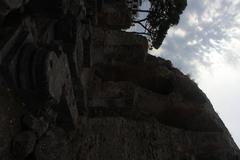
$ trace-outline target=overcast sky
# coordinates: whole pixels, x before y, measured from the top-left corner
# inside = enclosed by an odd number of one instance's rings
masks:
[[[240,0],[188,0],[188,6],[181,16],[180,23],[176,26],[170,29],[160,49],[151,51],[151,54],[163,57],[172,61],[174,65],[186,74],[190,74],[192,78],[196,81],[201,89],[205,92],[212,103],[215,109],[222,119],[234,138],[239,147],[240,145],[240,118],[240,60]],[[145,2],[142,7],[145,8],[149,5]]]

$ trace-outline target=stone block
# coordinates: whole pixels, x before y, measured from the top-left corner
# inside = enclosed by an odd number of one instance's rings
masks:
[[[22,120],[24,125],[28,127],[28,129],[30,129],[34,131],[38,136],[39,137],[40,137],[45,133],[46,133],[47,130],[49,126],[49,123],[43,118],[45,117],[40,117],[38,118],[33,116],[33,115],[27,114],[29,115],[25,115],[23,118],[23,120]]]
[[[36,142],[37,138],[34,132],[29,131],[25,131],[16,135],[16,136],[13,141],[12,150],[13,155],[17,158],[16,159],[22,160],[26,158],[29,154],[33,152]]]
[[[35,152],[36,160],[71,160],[73,155],[70,154],[70,147],[66,132],[60,128],[54,128],[50,130],[49,130],[46,135],[40,138],[36,147]]]

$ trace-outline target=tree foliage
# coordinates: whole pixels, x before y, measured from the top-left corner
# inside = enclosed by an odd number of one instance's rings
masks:
[[[145,32],[138,33],[140,34],[146,34],[151,44],[151,47],[158,49],[161,45],[166,35],[169,28],[174,25],[177,25],[179,21],[180,17],[180,16],[187,5],[187,0],[149,0],[149,1],[151,5],[149,10],[136,10],[139,12],[147,12],[148,14],[146,18],[139,20],[135,20],[134,23],[136,23],[142,26],[145,30]]]

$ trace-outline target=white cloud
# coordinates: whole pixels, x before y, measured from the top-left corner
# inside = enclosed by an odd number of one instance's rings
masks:
[[[199,24],[198,17],[196,13],[192,13],[188,15],[188,21],[189,25],[194,26],[194,25],[197,26]]]
[[[240,89],[239,85],[240,79],[240,14],[240,0],[206,0],[202,1],[192,0],[188,0],[188,6],[181,17],[179,25],[170,29],[166,38],[160,50],[154,50],[152,53],[171,60],[176,67],[180,68],[185,73],[190,73],[212,102],[215,108],[229,129],[238,145],[240,146],[240,128],[238,125],[240,113]]]
[[[224,58],[220,57],[215,57],[215,61],[212,66],[207,69],[203,67],[199,67],[201,72],[197,80],[199,85],[204,91],[207,95],[211,101],[215,109],[222,119],[227,127],[234,138],[237,144],[240,145],[240,131],[239,126],[240,104],[240,84],[239,86],[240,76],[239,72],[240,70],[240,65],[236,67],[230,66],[225,63]]]
[[[174,34],[177,36],[182,37],[182,38],[186,36],[186,31],[180,28],[178,28],[174,30]]]
[[[198,41],[195,40],[187,42],[187,45],[192,46],[197,44],[197,42]]]

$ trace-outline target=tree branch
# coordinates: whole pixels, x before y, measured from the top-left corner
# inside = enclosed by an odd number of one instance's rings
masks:
[[[132,21],[135,23],[143,22],[147,20],[148,20],[148,18],[144,18],[144,19]]]
[[[140,22],[135,22],[144,28],[150,35],[151,33],[151,31],[145,26]]]
[[[146,10],[142,10],[139,9],[135,10],[131,10],[137,12],[138,12],[151,13],[153,11]]]
[[[137,34],[150,36],[150,34],[145,32],[130,32],[128,33],[133,33]]]

